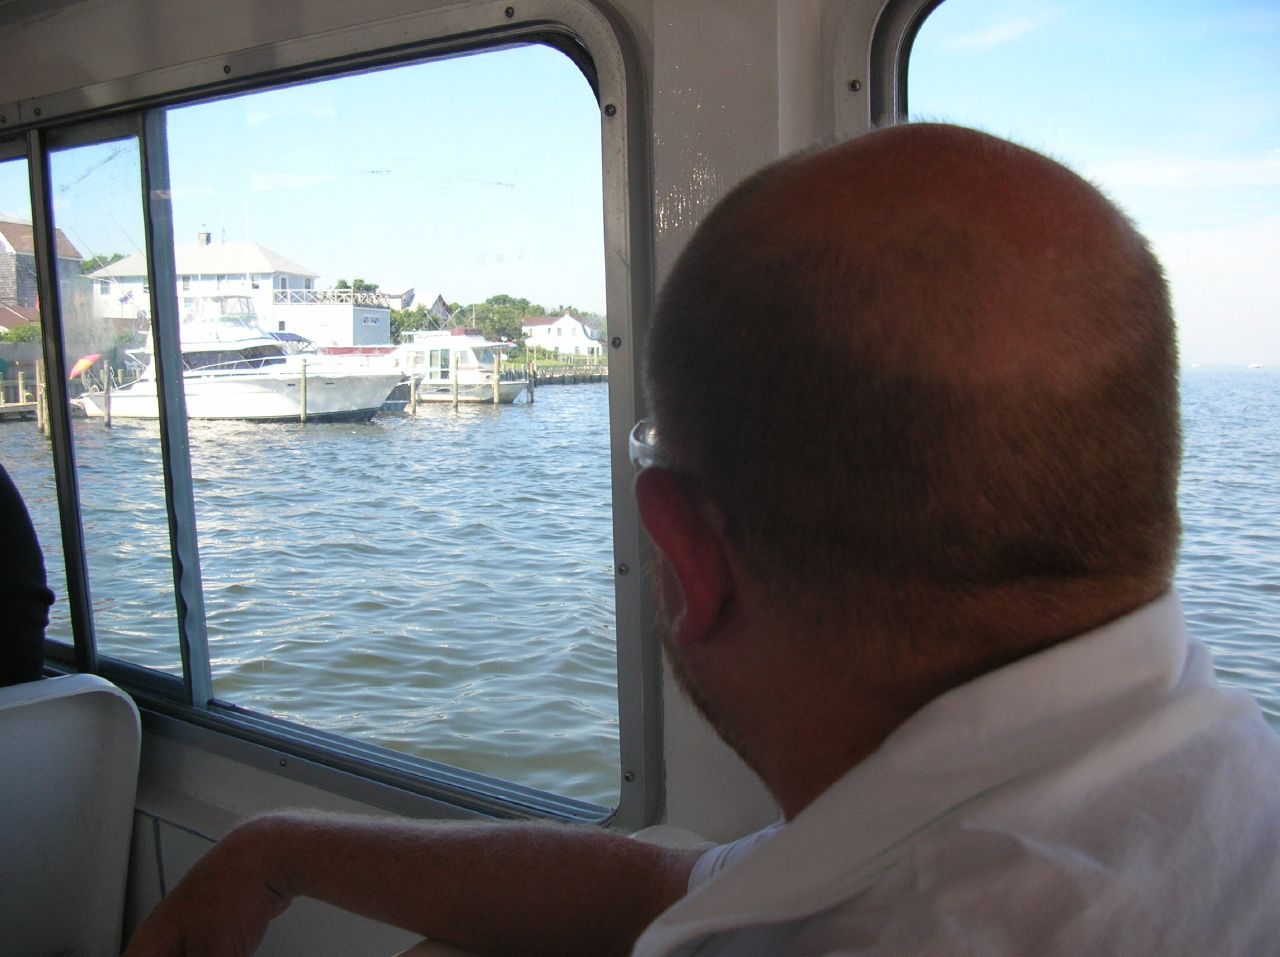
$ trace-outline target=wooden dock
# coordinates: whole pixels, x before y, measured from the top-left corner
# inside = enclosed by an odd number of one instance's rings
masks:
[[[36,419],[36,402],[30,402],[0,402],[0,421],[27,419]]]
[[[534,376],[534,384],[535,388],[546,385],[592,383],[608,381],[608,369],[606,365],[596,367],[587,367],[544,370],[540,369],[536,370]]]

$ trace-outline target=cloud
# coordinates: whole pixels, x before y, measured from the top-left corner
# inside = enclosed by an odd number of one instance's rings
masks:
[[[984,52],[1015,41],[1023,36],[1032,32],[1057,19],[1061,11],[1055,8],[1033,16],[1023,15],[1014,17],[989,25],[960,33],[948,39],[943,45],[944,49],[965,52]]]
[[[337,182],[338,176],[329,174],[297,174],[250,171],[250,189],[255,192],[288,190],[305,188]]]
[[[1088,163],[1082,171],[1085,176],[1107,187],[1273,187],[1280,186],[1280,151],[1273,151],[1267,156],[1241,158],[1175,157],[1160,156],[1146,157],[1133,156],[1109,162]]]
[[[1181,353],[1184,363],[1215,363],[1280,365],[1280,292],[1272,280],[1275,250],[1280,248],[1280,218],[1267,218],[1225,227],[1175,230],[1150,237],[1169,277],[1178,322]]]
[[[292,110],[288,111],[268,110],[250,110],[246,115],[246,125],[252,127],[267,123],[278,123],[285,120],[300,118],[318,120],[332,120],[336,114],[334,109],[321,107],[308,110]]]

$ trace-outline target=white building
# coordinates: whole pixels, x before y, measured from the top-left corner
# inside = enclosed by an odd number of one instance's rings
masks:
[[[208,233],[200,233],[196,244],[175,244],[175,261],[180,312],[185,300],[217,295],[249,295],[264,329],[297,333],[323,346],[381,345],[390,343],[390,310],[385,297],[376,293],[315,289],[316,273],[254,242],[212,243]],[[94,315],[106,317],[130,315],[146,308],[149,298],[145,257],[137,253],[89,274],[94,283]]]
[[[564,355],[574,355],[598,358],[603,355],[602,345],[583,322],[567,312],[558,317],[528,317],[522,320],[522,332],[529,347],[541,348]]]

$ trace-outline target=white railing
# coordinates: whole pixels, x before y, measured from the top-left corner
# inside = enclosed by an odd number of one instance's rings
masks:
[[[274,304],[343,304],[390,308],[389,298],[385,293],[344,289],[311,290],[307,289],[275,289],[273,300]]]

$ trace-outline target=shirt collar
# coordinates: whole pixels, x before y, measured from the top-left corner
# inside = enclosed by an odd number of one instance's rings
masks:
[[[895,851],[928,824],[984,794],[1087,745],[1098,736],[1167,695],[1180,680],[1187,656],[1188,642],[1177,597],[1170,593],[1098,628],[982,676],[933,700],[896,729],[875,752],[855,766],[743,863],[718,876],[669,909],[642,936],[634,953],[665,953],[669,948],[730,927],[794,919],[834,905],[893,861]]]

